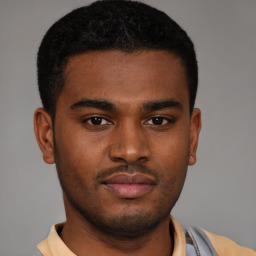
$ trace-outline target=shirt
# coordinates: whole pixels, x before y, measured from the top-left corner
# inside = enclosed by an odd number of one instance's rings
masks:
[[[62,229],[65,223],[60,223],[53,226],[47,238],[38,244],[38,248],[40,252],[41,252],[43,256],[76,256],[63,242],[57,232]],[[212,243],[212,244],[216,251],[219,256],[256,256],[256,252],[248,248],[242,247],[237,244],[231,240],[225,237],[213,234],[205,230],[204,231]],[[174,230],[174,247],[172,256],[186,256],[185,243],[186,245],[185,236],[183,230],[177,221],[171,216],[171,220]]]

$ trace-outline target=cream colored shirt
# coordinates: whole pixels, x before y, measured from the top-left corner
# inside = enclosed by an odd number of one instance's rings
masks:
[[[38,248],[40,252],[41,252],[43,256],[76,256],[64,243],[61,239],[58,234],[58,230],[59,230],[63,227],[64,223],[60,223],[52,227],[48,237],[40,243],[38,244]],[[248,248],[241,247],[234,242],[229,239],[228,238],[216,235],[204,230],[207,235],[212,243],[218,255],[219,256],[256,256],[256,252]],[[175,219],[171,217],[171,220],[173,224],[174,230],[174,247],[173,256],[185,256],[186,253],[185,248],[185,236],[183,230],[179,224]]]

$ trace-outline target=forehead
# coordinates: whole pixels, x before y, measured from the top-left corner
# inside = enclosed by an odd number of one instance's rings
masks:
[[[60,96],[64,95],[71,101],[79,100],[79,98],[98,98],[105,99],[118,103],[128,104],[153,100],[157,100],[167,98],[175,98],[176,100],[183,101],[185,105],[188,105],[188,87],[185,68],[180,58],[168,51],[141,51],[130,53],[126,53],[121,51],[114,50],[110,51],[98,51],[81,54],[70,58],[66,66],[65,73],[65,86]]]

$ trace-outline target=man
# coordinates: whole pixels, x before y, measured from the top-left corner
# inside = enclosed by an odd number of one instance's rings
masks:
[[[185,31],[165,14],[142,3],[126,1],[102,1],[73,11],[55,23],[45,35],[38,53],[38,75],[39,89],[43,107],[36,110],[34,122],[37,140],[43,154],[44,161],[49,164],[55,163],[63,192],[67,221],[53,226],[48,238],[40,243],[38,247],[42,255],[174,255],[256,255],[252,250],[239,246],[230,240],[199,229],[188,229],[183,231],[178,223],[169,215],[180,195],[185,180],[188,165],[195,164],[198,139],[201,126],[200,110],[194,108],[198,80],[197,63],[193,44]]]

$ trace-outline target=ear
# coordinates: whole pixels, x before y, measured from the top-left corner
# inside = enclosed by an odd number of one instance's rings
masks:
[[[195,108],[193,111],[191,118],[190,129],[190,148],[189,161],[189,165],[194,165],[196,162],[196,153],[198,144],[200,129],[201,131],[201,113],[200,109]]]
[[[53,128],[52,119],[48,112],[44,109],[43,108],[39,108],[35,111],[34,118],[34,129],[37,142],[43,154],[43,159],[46,163],[51,164],[55,163],[54,156],[54,149],[53,132]]]

